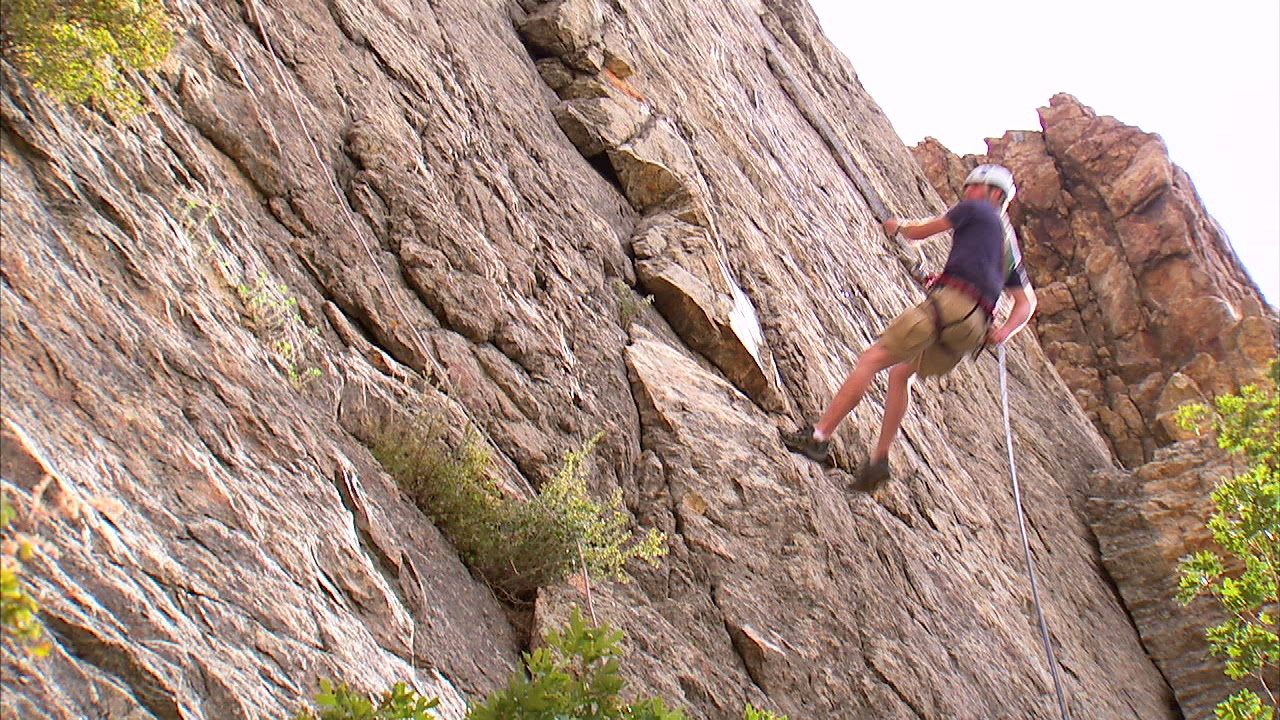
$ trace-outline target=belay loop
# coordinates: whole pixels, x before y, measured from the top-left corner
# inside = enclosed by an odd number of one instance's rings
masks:
[[[1001,401],[1010,476],[1015,504],[1017,511],[1028,576],[1047,660],[1052,675],[1062,720],[1070,720],[1062,685],[1039,595],[1029,543],[1027,525],[1022,503],[1014,458],[1008,396],[1005,343],[1000,343],[996,346],[999,364]]]

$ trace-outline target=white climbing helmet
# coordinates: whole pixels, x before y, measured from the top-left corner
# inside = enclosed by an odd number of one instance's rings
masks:
[[[1016,192],[1016,186],[1014,185],[1012,172],[1007,168],[1001,165],[991,164],[984,164],[976,167],[970,172],[963,185],[982,184],[998,188],[1003,192],[1005,206],[1012,199]]]

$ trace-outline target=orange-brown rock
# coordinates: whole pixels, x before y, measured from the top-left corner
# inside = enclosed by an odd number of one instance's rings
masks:
[[[1224,233],[1202,204],[1189,177],[1171,161],[1160,137],[1094,112],[1069,95],[1058,94],[1039,112],[1042,131],[1012,131],[988,142],[988,155],[957,157],[932,138],[913,147],[913,154],[943,199],[953,201],[968,170],[980,162],[999,162],[1013,169],[1020,190],[1010,209],[1041,304],[1034,324],[1047,354],[1123,463],[1131,468],[1151,459],[1155,449],[1182,437],[1168,415],[1178,402],[1206,398],[1259,377],[1267,358],[1276,353],[1277,318],[1237,259]]]

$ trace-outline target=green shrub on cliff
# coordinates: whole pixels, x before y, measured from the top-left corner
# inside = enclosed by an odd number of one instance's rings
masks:
[[[235,289],[243,304],[247,315],[246,325],[275,354],[285,375],[296,389],[301,389],[324,373],[312,363],[311,339],[319,332],[306,324],[299,311],[299,302],[285,283],[275,281],[263,270],[252,285],[243,282],[236,285]]]
[[[580,564],[595,578],[626,580],[625,564],[634,557],[653,564],[666,552],[664,535],[655,529],[636,536],[631,530],[629,516],[622,510],[620,490],[601,503],[589,496],[583,462],[599,438],[588,440],[581,449],[567,454],[561,470],[527,503],[508,496],[491,475],[489,452],[474,437],[453,449],[446,444],[439,429],[422,422],[406,429],[383,431],[371,444],[375,456],[415,502],[450,539],[467,565],[507,602],[530,602],[536,589],[561,581]]]
[[[623,632],[612,630],[608,624],[589,625],[575,606],[564,629],[547,631],[542,646],[524,656],[526,672],[513,674],[505,687],[494,691],[468,713],[465,720],[559,720],[566,717],[581,720],[683,720],[686,716],[680,708],[668,709],[660,697],[623,699],[625,682],[620,676]],[[786,716],[777,715],[748,703],[743,712],[743,720],[787,720]]]
[[[435,720],[436,715],[430,710],[438,705],[438,698],[426,698],[402,683],[397,683],[377,700],[353,690],[345,683],[335,683],[323,678],[319,680],[319,691],[315,696],[316,710],[300,709],[291,720]]]
[[[24,563],[30,559],[34,551],[34,545],[30,538],[12,531],[10,525],[15,515],[15,509],[0,494],[0,629],[34,655],[46,655],[50,647],[47,641],[42,640],[43,628],[38,619],[39,604],[30,594],[22,577]]]
[[[612,630],[607,623],[597,626],[589,626],[575,607],[563,631],[548,631],[545,645],[525,655],[527,674],[517,673],[510,678],[506,687],[496,690],[468,713],[467,720],[557,720],[561,718],[573,718],[581,720],[683,720],[686,716],[678,709],[668,710],[658,697],[627,701],[620,697],[624,682],[618,673],[622,632]]]
[[[743,720],[787,720],[786,716],[776,715],[769,711],[757,708],[753,705],[749,703],[745,706]]]
[[[647,307],[651,306],[654,300],[652,295],[641,296],[625,282],[616,278],[611,284],[614,293],[618,303],[618,321],[624,329],[629,329],[637,316]]]
[[[129,69],[146,70],[163,60],[173,43],[173,32],[162,0],[6,0],[0,16],[0,54],[12,62],[40,88],[65,101],[80,102],[96,97],[119,110],[130,112],[140,109],[140,95],[125,81],[124,72]]]
[[[1223,479],[1210,496],[1217,509],[1206,523],[1224,554],[1204,550],[1182,558],[1179,601],[1185,604],[1202,595],[1216,598],[1226,619],[1205,630],[1212,652],[1226,659],[1225,672],[1231,679],[1253,678],[1268,697],[1264,699],[1246,687],[1218,705],[1216,715],[1227,720],[1267,720],[1274,717],[1276,701],[1276,678],[1280,670],[1280,638],[1276,631],[1278,617],[1269,608],[1276,608],[1280,583],[1280,393],[1280,360],[1271,361],[1268,380],[1216,398],[1213,407],[1188,406],[1180,410],[1180,418],[1187,426],[1198,427],[1208,424],[1216,434],[1219,447],[1242,456],[1248,468],[1234,477]],[[1229,572],[1229,566],[1243,569]]]
[[[623,633],[605,624],[590,626],[575,607],[563,629],[547,631],[540,648],[524,655],[525,669],[513,672],[505,686],[494,691],[469,710],[465,720],[682,720],[686,717],[681,709],[667,709],[660,697],[623,699],[624,680],[620,677]],[[346,684],[322,679],[316,700],[319,710],[300,709],[290,720],[427,720],[434,717],[429,710],[438,704],[438,698],[428,699],[399,682],[378,701],[350,689]],[[747,704],[743,714],[744,720],[788,720],[784,717]]]

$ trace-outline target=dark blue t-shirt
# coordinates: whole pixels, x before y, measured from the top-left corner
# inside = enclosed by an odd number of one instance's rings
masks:
[[[952,247],[944,268],[944,273],[961,279],[975,286],[983,296],[994,305],[999,299],[1004,287],[1026,287],[1029,283],[1011,228],[1008,229],[1009,241],[1006,253],[1006,229],[999,210],[984,200],[964,199],[945,213],[953,228]]]

